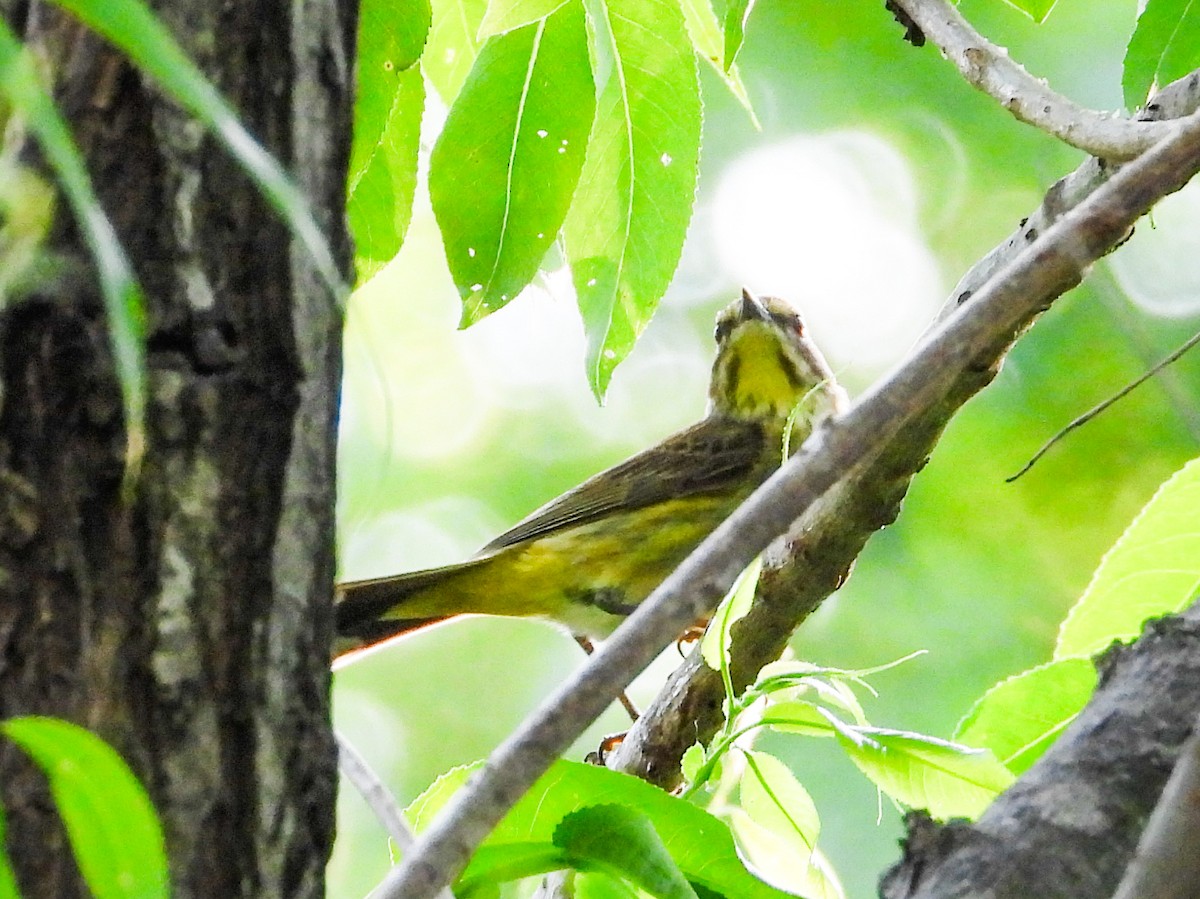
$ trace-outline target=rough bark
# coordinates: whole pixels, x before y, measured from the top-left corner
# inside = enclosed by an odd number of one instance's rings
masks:
[[[150,399],[145,460],[131,492],[121,491],[126,438],[103,312],[92,268],[67,210],[59,213],[52,248],[72,263],[59,281],[0,315],[0,717],[48,713],[96,730],[120,751],[147,785],[166,828],[174,896],[319,896],[333,829],[334,750],[328,720],[335,433],[340,357],[340,311],[285,228],[228,154],[115,50],[51,7],[35,6],[15,24],[51,61],[57,98],[87,159],[93,182],[142,283],[148,302]],[[302,0],[292,3],[163,0],[155,10],[258,137],[299,178],[344,268],[349,255],[343,216],[356,16],[355,0]],[[72,896],[82,891],[41,779],[9,746],[0,757],[9,850],[29,896]]]
[[[1135,850],[1141,832],[1200,713],[1200,604],[1194,604],[1184,615],[1154,621],[1134,647],[1112,650],[1101,662],[1101,682],[1089,704],[1043,758],[987,809],[976,824],[954,823],[940,828],[921,815],[911,816],[903,860],[885,874],[879,894],[886,899],[1023,899],[1033,896],[1079,899],[1112,896]]]

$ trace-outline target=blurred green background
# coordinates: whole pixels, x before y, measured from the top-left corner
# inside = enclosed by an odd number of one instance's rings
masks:
[[[347,331],[340,460],[340,575],[355,579],[460,560],[544,501],[702,415],[714,313],[743,285],[793,299],[853,395],[903,357],[964,270],[1008,233],[1082,156],[1022,125],[966,85],[932,47],[911,48],[879,0],[762,0],[752,14],[740,66],[763,127],[760,133],[707,69],[703,171],[692,233],[674,284],[634,355],[617,371],[605,407],[597,407],[583,377],[583,337],[565,273],[555,271],[507,308],[464,333],[427,201],[420,199],[401,257],[352,299]],[[1191,187],[1162,205],[1123,248],[1052,309],[1015,350],[997,381],[959,415],[910,493],[898,522],[873,538],[849,581],[793,641],[799,656],[838,666],[870,666],[924,648],[928,654],[872,679],[882,695],[868,707],[873,723],[948,736],[976,696],[997,680],[1048,658],[1057,625],[1105,551],[1160,482],[1197,452],[1200,357],[1185,359],[1056,448],[1022,481],[1004,482],[1059,427],[1130,380],[1192,333],[1200,316],[1200,192]],[[460,619],[395,642],[344,667],[335,674],[335,721],[406,802],[449,766],[484,756],[583,659],[568,636],[538,622]],[[1137,3],[1062,0],[1042,27],[998,0],[965,0],[959,8],[978,28],[1052,86],[1095,109],[1120,108],[1120,58],[1134,22]],[[875,791],[827,740],[770,741],[813,794],[824,821],[822,844],[853,898],[873,896],[878,873],[898,855],[899,814],[888,805],[877,822]],[[389,865],[386,840],[351,789],[342,789],[328,894],[337,898],[366,895]],[[614,710],[575,747],[576,758],[625,724]],[[634,687],[644,703],[676,658],[672,649]]]

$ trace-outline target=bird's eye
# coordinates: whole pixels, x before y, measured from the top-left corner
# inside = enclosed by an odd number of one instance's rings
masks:
[[[805,332],[805,323],[800,313],[790,312],[781,317],[781,323],[787,328],[802,336]]]
[[[722,342],[728,336],[732,329],[734,323],[732,318],[722,318],[717,321],[714,331],[714,338],[717,343]]]

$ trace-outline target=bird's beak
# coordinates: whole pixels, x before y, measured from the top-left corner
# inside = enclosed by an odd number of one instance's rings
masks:
[[[747,289],[743,287],[742,297],[741,320],[750,320],[769,321],[770,316],[768,311],[762,302]]]

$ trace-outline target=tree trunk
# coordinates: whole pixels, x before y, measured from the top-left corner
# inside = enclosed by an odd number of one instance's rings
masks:
[[[956,821],[940,827],[921,814],[910,814],[903,859],[884,875],[879,893],[883,899],[1025,899],[1033,896],[1078,899],[1112,896],[1132,858],[1140,837],[1200,713],[1200,601],[1181,614],[1151,621],[1133,646],[1114,646],[1099,660],[1100,682],[1091,700],[1048,751],[972,824]]]
[[[92,729],[115,745],[146,784],[165,826],[175,896],[319,896],[332,835],[336,759],[329,724],[330,599],[333,576],[334,453],[340,355],[340,312],[292,236],[231,158],[117,51],[53,8],[35,5],[21,16],[6,2],[10,23],[49,56],[58,100],[87,159],[95,186],[148,297],[150,397],[145,458],[131,491],[122,492],[125,441],[121,402],[93,268],[65,204],[61,204],[52,248],[70,263],[59,281],[0,314],[0,715],[55,714]],[[345,170],[349,146],[356,10],[354,0],[302,0],[292,3],[160,0],[155,11],[264,144],[299,179],[344,268],[350,255],[343,214]],[[72,896],[83,891],[41,776],[7,745],[0,756],[8,845],[26,896]]]

